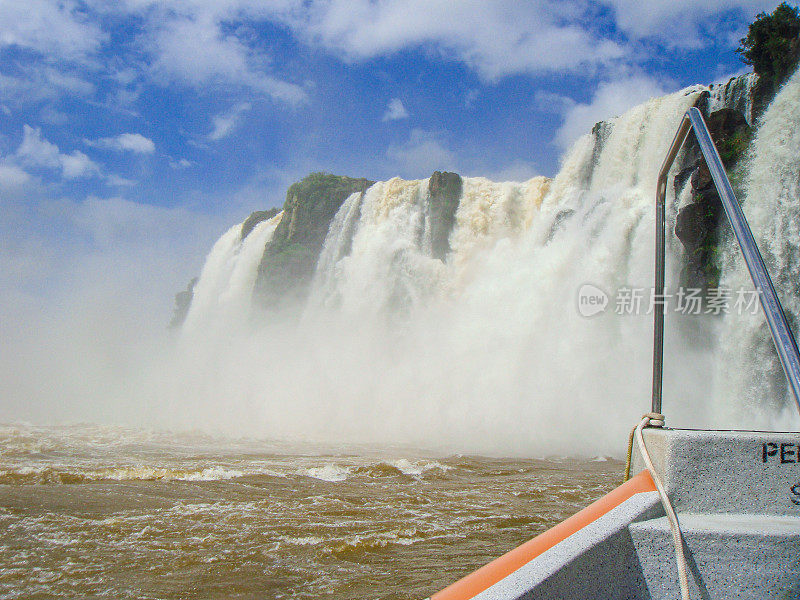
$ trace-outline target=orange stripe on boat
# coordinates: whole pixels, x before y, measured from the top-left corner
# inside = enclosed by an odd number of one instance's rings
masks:
[[[484,591],[568,537],[601,517],[637,493],[655,491],[655,486],[649,472],[643,471],[581,511],[538,536],[473,572],[432,596],[429,600],[467,600]]]

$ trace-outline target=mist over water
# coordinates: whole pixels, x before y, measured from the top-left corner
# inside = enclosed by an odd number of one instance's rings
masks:
[[[228,229],[207,255],[184,326],[167,337],[126,335],[125,356],[88,370],[80,353],[70,357],[66,348],[57,362],[74,380],[70,399],[62,399],[57,383],[43,393],[55,407],[74,404],[75,410],[58,410],[58,417],[180,429],[197,429],[291,441],[413,445],[434,450],[501,455],[622,455],[629,428],[649,409],[652,335],[647,293],[637,315],[615,315],[615,294],[622,288],[652,289],[655,178],[682,116],[706,88],[697,86],[640,105],[576,141],[554,180],[539,177],[521,183],[465,178],[445,261],[435,257],[427,180],[391,179],[348,197],[331,224],[306,303],[287,312],[266,312],[252,299],[259,261],[283,215],[261,223],[242,240],[240,224]],[[667,314],[664,409],[671,426],[790,429],[785,387],[760,315],[742,327],[740,317],[685,317]],[[796,75],[762,117],[747,167],[745,208],[792,315],[799,315],[797,279],[797,145],[792,133],[799,119]],[[609,295],[607,310],[589,319],[578,312],[578,289],[589,283]],[[683,250],[679,241],[669,234],[667,287],[678,287]],[[690,192],[668,186],[668,230],[672,232],[677,209]],[[732,288],[749,282],[732,258],[725,263],[723,282]],[[711,104],[742,103],[740,88],[712,90]],[[752,385],[767,378],[768,393]],[[112,322],[105,333],[115,340]]]

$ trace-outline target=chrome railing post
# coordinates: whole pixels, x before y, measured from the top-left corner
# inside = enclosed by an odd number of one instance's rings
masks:
[[[694,130],[699,145],[742,253],[768,323],[775,346],[789,385],[800,411],[800,356],[797,345],[772,282],[740,205],[736,199],[723,165],[700,111],[693,107],[685,114],[659,173],[656,195],[656,238],[655,283],[654,294],[663,301],[655,304],[654,317],[654,338],[652,412],[661,413],[662,403],[664,320],[665,304],[664,300],[665,258],[665,203],[668,173],[690,130]]]

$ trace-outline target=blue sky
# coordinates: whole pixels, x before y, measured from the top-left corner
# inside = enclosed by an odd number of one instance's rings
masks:
[[[282,204],[287,185],[315,169],[382,180],[394,175],[422,179],[438,168],[501,179],[526,179],[536,174],[554,175],[565,148],[596,121],[618,114],[643,100],[693,84],[722,80],[745,69],[733,51],[756,12],[773,9],[778,1],[682,0],[529,1],[361,0],[78,1],[0,0],[0,295],[7,325],[60,307],[123,302],[134,296],[166,320],[172,293],[201,268],[203,256],[219,233],[254,210]]]

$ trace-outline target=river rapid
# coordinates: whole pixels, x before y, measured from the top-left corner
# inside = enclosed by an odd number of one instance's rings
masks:
[[[553,456],[527,459],[435,454],[406,447],[309,447],[254,439],[212,437],[204,434],[138,430],[90,425],[51,427],[8,425],[0,427],[0,598],[81,598],[126,599],[263,598],[422,599],[560,521],[620,483],[622,463],[603,457],[580,459]]]

